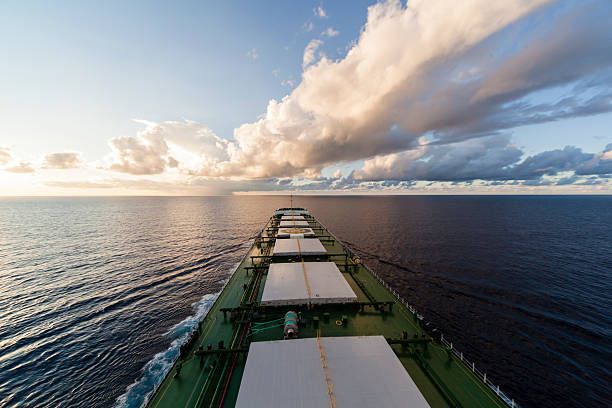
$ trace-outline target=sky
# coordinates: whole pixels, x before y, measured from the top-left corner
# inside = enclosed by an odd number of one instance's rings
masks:
[[[309,194],[612,194],[612,3],[607,0],[444,0],[207,2],[133,1],[4,1],[0,3],[0,196],[284,194],[290,192]]]

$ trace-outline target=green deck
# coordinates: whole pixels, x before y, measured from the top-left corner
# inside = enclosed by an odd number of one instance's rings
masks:
[[[182,366],[180,375],[176,376],[176,363],[147,404],[150,408],[173,407],[234,407],[238,395],[249,341],[282,340],[282,327],[248,336],[250,323],[256,318],[264,322],[282,317],[287,310],[298,310],[307,324],[300,326],[299,338],[315,337],[316,324],[324,337],[370,335],[383,335],[389,340],[395,352],[431,407],[508,407],[506,403],[440,342],[425,334],[414,314],[401,302],[362,265],[354,262],[349,253],[327,230],[312,217],[306,216],[311,226],[328,251],[329,260],[334,260],[356,294],[361,305],[318,305],[309,310],[304,306],[271,307],[263,308],[258,306],[265,284],[267,265],[271,262],[299,261],[295,258],[273,259],[268,255],[273,247],[274,226],[279,222],[277,218],[272,217],[262,232],[259,240],[249,251],[205,318],[200,324],[199,335],[192,348],[186,351],[180,359]],[[206,351],[208,343],[212,345],[213,353],[199,356],[195,352],[201,344]],[[388,306],[373,307],[371,302],[392,302],[391,312]],[[307,260],[328,260],[327,256],[303,258]],[[217,352],[220,340],[224,342],[225,351]],[[403,331],[407,332],[407,341],[400,341]],[[348,318],[346,324],[338,325],[343,316]],[[242,351],[236,352],[240,343]],[[253,311],[260,316],[253,317]],[[221,311],[230,308],[234,311]]]

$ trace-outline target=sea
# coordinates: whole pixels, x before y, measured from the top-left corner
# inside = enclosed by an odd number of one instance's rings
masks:
[[[289,206],[289,196],[229,196],[221,197],[37,198],[0,198],[0,407],[142,407],[175,360],[181,343],[205,315],[275,208]],[[612,196],[294,196],[294,206],[305,207],[405,298],[461,352],[522,407],[611,407],[612,399]]]

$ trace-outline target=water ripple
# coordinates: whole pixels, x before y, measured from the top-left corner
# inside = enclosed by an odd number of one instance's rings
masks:
[[[286,197],[0,199],[0,333],[0,407],[137,407],[147,400],[174,361],[185,336],[205,314],[252,241],[274,209],[287,205]],[[612,406],[608,388],[612,372],[609,339],[612,335],[612,197],[312,197],[295,198],[297,205],[306,207],[416,307],[498,384],[524,406]]]

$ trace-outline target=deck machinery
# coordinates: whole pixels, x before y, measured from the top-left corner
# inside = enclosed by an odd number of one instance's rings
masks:
[[[206,316],[184,346],[176,363],[156,389],[146,405],[151,408],[204,407],[272,408],[281,407],[510,407],[518,406],[448,342],[438,330],[430,329],[420,314],[387,284],[371,271],[304,208],[280,208],[269,220]]]

